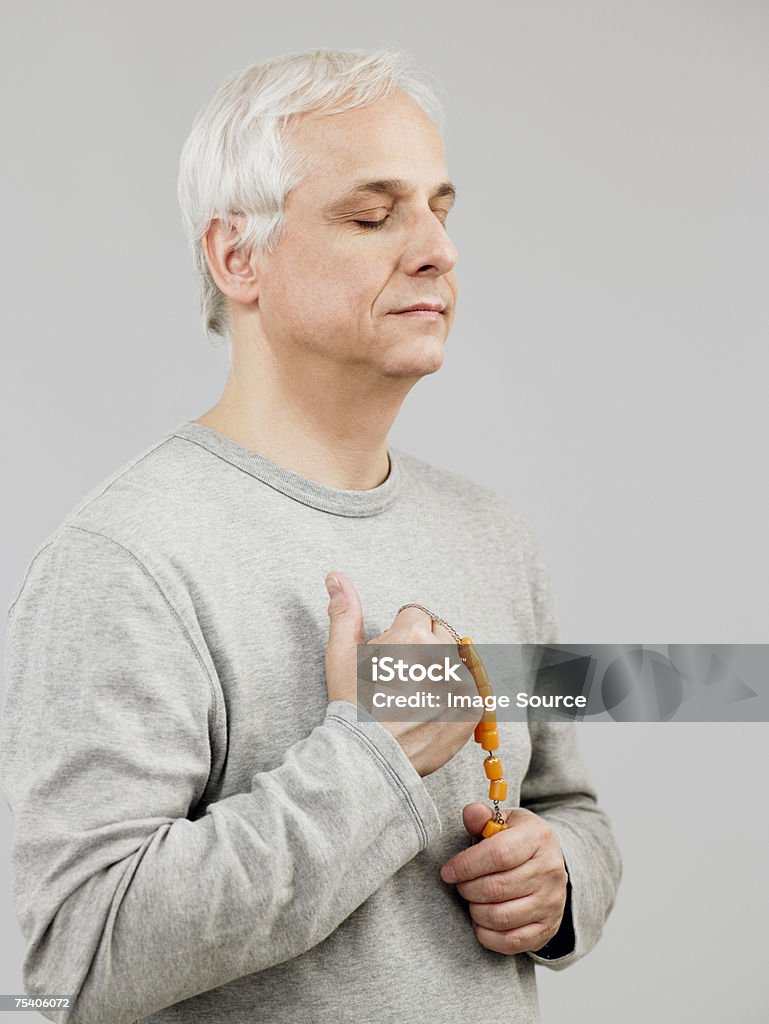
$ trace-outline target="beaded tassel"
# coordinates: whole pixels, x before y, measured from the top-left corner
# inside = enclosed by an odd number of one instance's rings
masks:
[[[503,777],[503,769],[501,761],[494,753],[499,745],[496,712],[484,707],[483,715],[474,732],[474,738],[487,753],[483,763],[486,775],[490,781],[489,790],[489,798],[494,802],[494,814],[481,831],[484,839],[500,831],[508,828],[499,809],[499,801],[504,801],[507,794],[507,783]],[[493,695],[493,691],[486,675],[485,669],[470,637],[463,637],[459,644],[459,655],[473,677],[479,694],[485,699]]]

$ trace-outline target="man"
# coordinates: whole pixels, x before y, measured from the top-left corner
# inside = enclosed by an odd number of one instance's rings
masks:
[[[205,326],[232,339],[231,371],[222,399],[200,419],[181,424],[90,493],[37,552],[9,610],[8,687],[3,724],[3,786],[15,818],[15,901],[26,940],[25,982],[31,994],[72,994],[67,1022],[198,1021],[407,1021],[423,1013],[435,1022],[537,1020],[534,962],[563,968],[593,947],[613,902],[620,871],[616,846],[576,752],[573,726],[499,723],[508,784],[508,829],[473,845],[489,816],[471,722],[385,723],[358,720],[354,668],[356,642],[450,643],[450,633],[408,602],[422,602],[479,643],[554,641],[554,607],[537,542],[514,508],[491,492],[387,446],[387,434],[407,393],[420,378],[440,368],[456,302],[455,251],[445,227],[453,197],[431,91],[400,55],[315,51],[266,62],[226,82],[199,116],[183,153],[179,195],[203,282]]]

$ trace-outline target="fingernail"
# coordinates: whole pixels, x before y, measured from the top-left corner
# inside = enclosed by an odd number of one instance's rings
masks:
[[[440,875],[444,882],[449,883],[454,883],[457,878],[455,870],[450,864],[441,868]]]
[[[332,574],[328,574],[325,579],[326,588],[330,598],[332,598],[337,594],[342,593],[342,587],[337,577]]]

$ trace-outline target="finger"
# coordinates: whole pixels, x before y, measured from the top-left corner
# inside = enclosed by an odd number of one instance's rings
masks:
[[[505,871],[517,866],[516,854],[506,839],[506,829],[495,834],[481,842],[462,851],[445,863],[440,870],[440,876],[443,881],[450,884],[469,880],[501,871]]]
[[[352,582],[342,573],[336,571],[327,575],[326,584],[329,595],[328,613],[329,621],[329,632],[325,663],[329,700],[355,700],[356,678],[356,645],[364,642],[364,619],[360,597]]]
[[[540,921],[525,926],[517,929],[501,932],[479,926],[473,922],[476,936],[480,944],[488,949],[510,955],[530,951],[535,951],[540,949],[552,938],[555,933],[551,927]]]
[[[393,622],[392,629],[407,636],[413,636],[415,642],[429,642],[429,635],[432,631],[433,620],[427,613],[418,608],[408,607],[397,613]],[[426,641],[422,638],[428,638]]]
[[[535,853],[538,847],[538,840],[534,831],[526,828],[514,828],[510,827],[494,834],[478,844],[461,851],[443,865],[440,871],[440,875],[443,881],[449,883],[462,882],[494,873],[513,869],[529,860]]]
[[[393,623],[393,627],[412,629],[420,634],[426,630],[428,630],[437,643],[455,646],[457,642],[450,630],[434,619],[426,612],[419,608],[409,607],[398,612]]]
[[[469,912],[472,919],[476,924],[485,928],[499,932],[512,930],[526,926],[541,920],[547,915],[547,909],[542,907],[542,902],[535,894],[518,899],[497,903],[469,903]]]
[[[431,620],[432,632],[438,642],[443,644],[456,646],[456,641],[454,637],[446,627],[434,620]]]
[[[470,902],[479,903],[495,903],[529,896],[539,888],[539,874],[535,859],[531,860],[512,870],[488,875],[457,884],[457,890],[462,897]]]
[[[349,578],[342,572],[334,571],[327,574],[326,583],[329,599],[328,610],[330,643],[338,642],[346,645],[363,643],[364,618],[361,600],[357,590]]]
[[[464,806],[462,813],[464,826],[471,836],[479,836],[488,820],[493,816],[491,809],[485,804],[477,802]]]

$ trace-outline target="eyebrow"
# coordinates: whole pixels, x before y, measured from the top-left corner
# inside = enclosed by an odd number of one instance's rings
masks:
[[[410,194],[414,189],[401,179],[394,179],[364,180],[356,181],[340,196],[327,207],[327,212],[332,212],[346,206],[359,196],[368,193],[402,196]],[[456,188],[451,182],[445,181],[438,186],[431,195],[429,200],[448,197],[452,206],[456,196]]]

